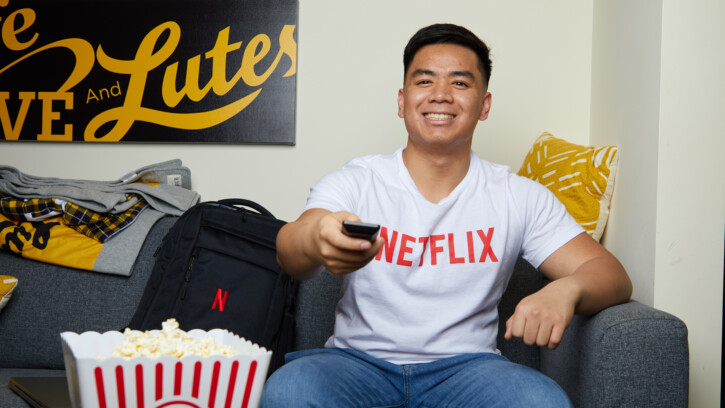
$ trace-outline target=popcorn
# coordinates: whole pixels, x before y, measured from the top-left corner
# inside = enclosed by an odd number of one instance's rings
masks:
[[[72,406],[88,408],[117,408],[129,406],[146,407],[230,407],[257,408],[259,403],[273,352],[223,329],[182,331],[176,320],[170,319],[162,324],[162,330],[138,331],[109,331],[102,333],[91,331],[81,333],[67,332],[60,333]]]
[[[111,357],[119,357],[127,359],[139,357],[157,358],[163,356],[169,356],[180,358],[187,356],[196,356],[207,357],[215,355],[221,355],[229,357],[236,355],[231,346],[224,344],[218,344],[213,337],[195,339],[179,328],[179,324],[173,317],[162,323],[162,330],[152,332],[148,331],[142,332],[126,328],[124,332],[124,339],[122,344],[114,348]]]

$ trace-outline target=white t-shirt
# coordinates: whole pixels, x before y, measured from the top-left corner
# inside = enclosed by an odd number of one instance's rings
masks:
[[[305,209],[322,208],[332,211],[348,211],[357,215],[365,222],[380,224],[385,243],[377,257],[362,269],[343,276],[343,296],[337,307],[334,335],[325,343],[327,347],[352,348],[397,364],[423,363],[464,353],[495,352],[498,327],[497,305],[507,285],[517,258],[520,254],[536,268],[557,249],[583,231],[553,194],[538,183],[511,173],[509,168],[482,160],[472,151],[469,172],[450,195],[437,203],[431,203],[417,189],[403,162],[401,148],[392,154],[364,156],[352,160],[340,170],[324,177],[312,189]]]

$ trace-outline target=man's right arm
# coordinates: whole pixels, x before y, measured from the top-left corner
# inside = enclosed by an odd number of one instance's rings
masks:
[[[356,215],[348,212],[339,212],[333,213],[327,210],[318,208],[313,208],[306,211],[296,220],[285,225],[280,231],[277,237],[277,260],[282,269],[292,277],[302,280],[316,277],[325,268],[336,274],[350,273],[363,267],[376,255],[383,243],[383,239],[379,236],[373,244],[363,239],[349,237],[342,232],[342,221],[361,221]]]

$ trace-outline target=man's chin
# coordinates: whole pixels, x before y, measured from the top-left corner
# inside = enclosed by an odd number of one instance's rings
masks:
[[[408,147],[412,146],[420,150],[429,150],[434,151],[437,153],[455,153],[463,151],[469,152],[471,150],[472,142],[472,137],[455,137],[444,135],[433,135],[417,136],[409,135],[408,140]]]

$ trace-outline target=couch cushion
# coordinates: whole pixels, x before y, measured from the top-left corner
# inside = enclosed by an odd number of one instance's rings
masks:
[[[60,335],[64,331],[94,331],[123,330],[129,322],[140,299],[153,266],[154,259],[153,255],[166,232],[175,221],[176,217],[166,217],[157,222],[148,235],[137,259],[131,277],[126,277],[72,269],[25,259],[0,251],[0,264],[3,270],[12,271],[21,283],[14,292],[13,299],[0,315],[0,367],[44,368],[60,369],[64,367]]]
[[[326,340],[333,334],[336,306],[341,296],[340,290],[341,286],[340,278],[325,269],[322,274],[316,278],[300,282],[297,294],[295,308],[296,318],[295,341],[294,350],[300,350],[323,347]]]

